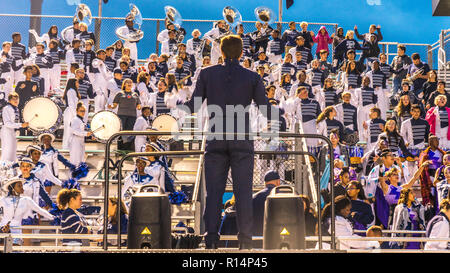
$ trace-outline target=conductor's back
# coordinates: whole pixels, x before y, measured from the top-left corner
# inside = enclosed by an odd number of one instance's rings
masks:
[[[230,35],[222,38],[220,48],[225,61],[223,65],[216,65],[202,69],[197,80],[194,92],[190,101],[186,103],[192,112],[197,112],[205,99],[207,100],[210,132],[219,133],[248,133],[250,129],[249,114],[249,107],[253,100],[262,112],[270,119],[271,111],[278,114],[279,109],[275,108],[269,104],[263,83],[259,75],[254,72],[242,67],[239,63],[242,53],[242,41],[240,37],[235,35]],[[216,248],[219,237],[220,215],[222,207],[222,200],[230,166],[233,183],[233,191],[236,198],[236,208],[238,228],[239,249],[252,249],[252,188],[254,157],[253,140],[247,139],[231,140],[227,137],[224,141],[223,135],[207,139],[205,156],[206,204],[204,214],[205,227],[206,233],[205,240],[207,248]]]

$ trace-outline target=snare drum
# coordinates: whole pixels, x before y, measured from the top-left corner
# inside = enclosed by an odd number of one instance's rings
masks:
[[[113,135],[121,131],[122,126],[121,125],[121,120],[113,111],[104,110],[96,113],[91,120],[90,127],[93,134],[100,142],[105,143]]]
[[[166,114],[161,114],[154,119],[151,125],[151,127],[152,127],[158,130],[156,131],[167,132],[178,132],[179,130],[179,126],[177,121],[172,115]],[[162,141],[167,141],[173,138],[171,135],[164,135],[159,137]]]
[[[364,154],[364,150],[363,147],[357,146],[350,146],[349,148],[349,152],[350,162],[352,165],[361,164],[362,162],[362,158]]]
[[[24,107],[22,111],[23,120],[29,123],[29,128],[34,134],[39,134],[43,131],[48,131],[52,133],[58,129],[61,124],[63,119],[62,110],[54,101],[49,98],[45,97],[34,97],[27,102]]]

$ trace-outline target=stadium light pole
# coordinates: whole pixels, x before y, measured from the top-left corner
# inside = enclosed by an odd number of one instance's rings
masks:
[[[102,8],[102,1],[104,0],[98,0],[98,17],[95,21],[95,40],[96,38],[95,48],[96,52],[100,47],[100,38],[101,26]],[[104,2],[107,3],[107,1]]]
[[[283,0],[279,0],[279,7],[278,16],[279,20],[278,21],[278,25],[277,27],[280,32],[281,32],[282,28],[282,18],[283,4]]]

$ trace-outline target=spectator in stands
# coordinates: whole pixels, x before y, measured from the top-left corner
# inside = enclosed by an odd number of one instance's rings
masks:
[[[429,97],[426,105],[426,109],[428,110],[436,105],[435,102],[436,97],[440,95],[444,95],[447,98],[445,106],[448,107],[450,107],[450,93],[445,90],[446,85],[445,81],[438,81],[436,91],[432,92]]]
[[[402,92],[400,96],[400,99],[397,105],[394,109],[393,113],[396,120],[397,124],[401,125],[406,120],[411,118],[411,109],[412,103],[411,103],[409,94],[406,92]]]
[[[428,74],[428,79],[423,85],[423,102],[424,106],[426,101],[427,102],[430,96],[433,92],[437,90],[438,76],[436,71],[435,70],[431,70]]]
[[[307,65],[308,64],[312,61],[313,57],[311,53],[311,48],[306,45],[307,42],[306,41],[304,37],[300,35],[296,39],[296,46],[290,49],[289,53],[294,56],[295,56],[297,52],[300,52],[302,56],[302,62]]]
[[[440,204],[444,199],[448,199],[449,197],[450,183],[450,166],[448,166],[450,165],[444,166],[442,173],[445,177],[442,179],[436,179],[433,181],[433,185],[435,186],[437,194],[437,203]],[[450,154],[446,154],[446,156],[448,155]]]
[[[398,131],[397,124],[395,120],[394,119],[390,119],[388,120],[387,120],[384,127],[384,132],[378,136],[380,137],[385,136],[388,143],[388,146],[391,152],[396,155],[399,156],[406,158],[407,157],[414,157],[407,149],[405,143],[405,141]]]
[[[124,79],[122,85],[122,91],[117,93],[113,101],[112,109],[118,108],[117,113],[121,120],[122,126],[122,130],[132,130],[137,118],[137,110],[141,110],[141,103],[138,93],[132,92],[133,82],[131,79]],[[132,150],[132,138],[126,137],[121,139],[118,143],[118,149]]]
[[[418,53],[412,53],[411,58],[413,63],[410,65],[407,73],[407,77],[411,77],[415,75],[415,79],[411,79],[413,83],[411,90],[414,91],[415,96],[420,96],[423,91],[423,86],[426,81],[427,81],[428,77],[428,73],[430,70],[430,68],[428,64],[422,62]]]
[[[354,229],[362,230],[366,230],[369,224],[374,220],[374,216],[370,205],[366,198],[362,184],[359,182],[354,180],[347,184],[346,191],[346,195],[351,201],[352,206],[350,216],[349,218],[352,223]]]
[[[432,188],[432,183],[436,177],[436,172],[443,163],[443,158],[445,153],[440,147],[440,140],[434,135],[430,134],[429,139],[429,146],[420,154],[419,161],[419,165],[426,161],[430,160],[433,162],[425,169],[420,178],[421,194],[422,200],[422,204],[427,207],[427,209],[434,206],[434,200],[431,194]]]
[[[123,44],[122,40],[118,39],[112,46],[114,47],[113,59],[117,61],[118,60],[122,57]]]
[[[264,175],[265,188],[258,192],[253,195],[253,235],[258,236],[263,236],[264,212],[265,202],[268,196],[274,188],[280,185],[280,177],[277,171],[269,171]]]
[[[337,128],[333,128],[335,129],[331,129],[329,134],[328,135],[333,147],[334,158],[330,160],[340,159],[344,161],[344,165],[346,166],[350,166],[350,163],[349,152],[346,146],[340,143],[339,129]],[[325,169],[325,166],[330,159],[329,158],[329,150],[327,145],[326,145],[320,150],[318,160],[319,158],[319,170],[321,174]]]
[[[426,237],[431,238],[429,239],[436,238],[449,238],[449,232],[450,228],[449,224],[450,214],[450,200],[447,198],[441,201],[439,206],[440,212],[429,221],[426,230]],[[449,245],[447,241],[430,241],[425,243],[424,250],[442,250],[449,249]]]
[[[447,97],[444,95],[438,95],[434,100],[436,106],[430,108],[427,112],[425,119],[429,122],[430,126],[430,132],[435,135],[439,138],[440,146],[444,149],[450,149],[450,129],[449,125],[450,117],[450,108],[446,106],[447,102]]]
[[[393,96],[395,96],[397,92],[401,89],[401,85],[404,78],[405,79],[408,72],[409,67],[412,63],[412,61],[410,57],[405,54],[406,52],[406,47],[403,45],[398,45],[397,48],[397,56],[395,56],[391,64],[391,66],[393,70],[394,75],[393,82]]]
[[[39,87],[39,83],[36,82],[32,80],[33,74],[33,67],[31,66],[26,66],[23,70],[23,74],[25,75],[25,79],[23,81],[19,81],[16,86],[15,88],[15,92],[19,95],[19,103],[18,107],[20,110],[21,113],[23,109],[25,104],[33,97],[44,95],[40,91]]]
[[[365,164],[365,171],[363,175],[368,176],[373,167],[382,163],[381,160],[381,154],[383,150],[388,149],[388,144],[386,138],[387,137],[380,137],[378,140],[377,145],[367,152],[365,154],[362,159],[363,164]]]
[[[317,43],[316,55],[317,59],[320,59],[320,51],[323,50],[329,51],[328,45],[332,43],[335,34],[333,33],[330,38],[325,26],[321,26],[316,36],[312,38],[315,43]]]
[[[220,235],[236,235],[238,234],[236,218],[235,198],[234,194],[231,199],[227,200],[224,205],[224,210],[219,230]],[[238,247],[238,242],[235,240],[225,240],[223,243],[223,247],[231,248],[231,247],[235,248]]]
[[[58,192],[57,197],[57,202],[60,209],[64,210],[62,214],[61,224],[61,228],[62,234],[88,234],[93,233],[91,229],[88,225],[83,215],[76,211],[81,208],[82,202],[82,196],[80,191],[75,189],[63,189]],[[68,244],[89,245],[89,241],[86,239],[63,239],[63,244]]]
[[[393,222],[391,230],[417,231],[425,229],[425,210],[423,206],[415,200],[415,196],[411,188],[405,188],[401,190],[399,199],[398,204],[395,208],[393,218]],[[391,242],[391,248],[420,249],[421,243],[417,242]],[[406,234],[406,237],[420,237],[420,235],[416,234]],[[401,236],[400,234],[396,233],[392,233],[393,238]]]
[[[335,47],[335,58],[339,59],[338,60],[338,64],[344,61],[345,56],[349,50],[353,49],[354,50],[364,50],[368,48],[364,47],[360,47],[362,46],[354,39],[354,32],[350,30],[346,33],[345,39],[339,44]]]
[[[127,234],[128,220],[128,214],[127,209],[123,201],[118,199],[117,197],[108,197],[108,215],[107,234],[118,234],[118,220],[117,215],[120,207],[120,234]],[[108,245],[117,246],[117,239],[107,239]],[[121,246],[126,246],[126,240],[121,238]],[[103,230],[99,230],[98,234],[103,234]],[[120,200],[120,205],[119,203]]]
[[[382,227],[375,225],[374,225],[367,229],[366,236],[367,237],[383,237],[383,234]],[[385,241],[379,241],[380,247],[380,249],[390,249],[389,242]]]
[[[306,236],[314,236],[316,235],[315,230],[316,232],[317,220],[317,215],[315,211],[311,206],[311,202],[309,198],[305,195],[300,195],[301,200],[302,198],[305,215],[305,230]],[[306,248],[313,248],[315,244],[314,242],[306,242]]]
[[[335,197],[335,210],[336,214],[335,219],[335,236],[342,236],[361,237],[354,234],[353,229],[351,223],[348,219],[350,215],[352,206],[351,200],[344,195]],[[379,242],[367,241],[355,241],[351,240],[347,241],[343,240],[340,240],[337,245],[337,248],[341,250],[353,248],[354,249],[379,248]],[[331,234],[331,202],[324,207],[321,222],[322,220],[322,227],[324,231],[322,234]],[[324,248],[327,249],[327,244],[324,244]]]
[[[336,197],[340,195],[346,195],[346,188],[347,186],[350,182],[350,168],[348,167],[343,167],[341,172],[339,176],[340,177],[340,181],[334,185],[333,184],[334,190],[334,196]],[[331,202],[331,187],[329,184],[324,187],[323,188],[321,184],[321,197],[322,197],[325,204]]]

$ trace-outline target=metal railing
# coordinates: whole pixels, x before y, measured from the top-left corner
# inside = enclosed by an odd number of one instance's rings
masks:
[[[114,140],[121,136],[130,136],[145,135],[149,136],[154,135],[160,135],[158,136],[168,135],[183,136],[181,135],[212,136],[223,136],[223,133],[188,132],[167,132],[137,131],[122,131],[115,134],[107,140],[105,150],[105,158],[107,163],[110,157],[110,146]],[[233,133],[226,133],[226,135],[257,137],[275,137],[273,136],[282,137],[305,138],[322,139],[329,147],[333,147],[331,141],[327,138],[321,135],[307,134],[285,133],[270,134],[270,133],[247,134]],[[204,153],[204,149],[200,151],[181,151],[163,152],[141,153],[131,153],[122,158],[119,164],[118,195],[120,198],[121,194],[121,175],[120,169],[123,162],[126,158],[131,157],[155,155],[200,155]],[[105,169],[104,206],[104,230],[107,230],[108,200],[109,192],[109,173],[110,169],[109,164],[106,164]],[[332,248],[335,249],[336,245],[334,240],[335,234],[335,221],[334,198],[331,200],[332,210],[331,230],[332,242]],[[332,184],[334,164],[332,160],[330,163],[330,179],[329,183]],[[289,151],[285,152],[278,152],[282,154],[294,154],[296,153],[300,154],[305,152],[299,151]],[[331,159],[333,156],[333,149],[329,148],[329,155]],[[331,196],[334,197],[334,191],[334,187],[331,187]],[[120,242],[120,221],[119,223],[118,240]],[[106,251],[108,246],[104,243],[104,248]],[[106,232],[104,235],[104,242],[106,241]],[[120,216],[120,207],[117,212]],[[193,200],[194,202],[198,200]]]

